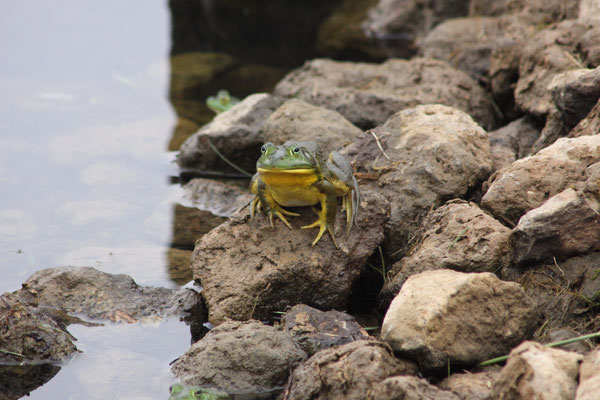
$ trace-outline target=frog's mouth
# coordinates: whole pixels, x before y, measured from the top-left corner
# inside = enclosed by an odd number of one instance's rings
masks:
[[[273,174],[289,174],[306,175],[315,174],[314,169],[308,168],[300,168],[292,169],[294,168],[283,169],[271,168],[273,169],[267,168],[260,168],[261,167],[257,168],[258,173]]]

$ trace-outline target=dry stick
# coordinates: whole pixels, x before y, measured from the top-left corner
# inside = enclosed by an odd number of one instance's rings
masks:
[[[551,348],[564,345],[580,341],[597,337],[600,337],[600,331],[595,333],[589,334],[561,341],[549,343],[543,346]],[[482,362],[477,366],[486,366],[505,361],[508,359],[508,355],[498,357]]]

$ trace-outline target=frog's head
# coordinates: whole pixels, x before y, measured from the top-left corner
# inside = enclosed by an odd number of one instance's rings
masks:
[[[311,142],[295,142],[291,141],[283,144],[284,145],[276,146],[270,142],[263,145],[261,149],[261,155],[257,162],[257,169],[265,171],[285,171],[301,173],[306,173],[320,169],[318,158],[314,150]]]

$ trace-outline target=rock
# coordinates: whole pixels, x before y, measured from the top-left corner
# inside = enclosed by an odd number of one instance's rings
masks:
[[[367,398],[367,393],[374,385],[390,376],[401,374],[414,374],[417,370],[413,363],[395,358],[389,346],[378,341],[370,340],[359,340],[341,346],[320,351],[304,362],[292,374],[281,400],[316,400],[335,399],[362,400]]]
[[[510,239],[512,259],[515,264],[521,264],[527,261],[535,261],[555,257],[560,259],[577,254],[583,254],[600,249],[600,203],[588,198],[570,188],[552,197],[539,207],[530,211],[520,218],[519,222],[511,234]]]
[[[0,297],[0,363],[4,365],[36,364],[44,362],[61,362],[78,351],[73,343],[74,339],[66,330],[64,325],[59,323],[40,308],[30,306],[13,293],[6,293]]]
[[[464,273],[448,270],[425,271],[410,277],[392,302],[383,321],[381,339],[390,344],[399,356],[418,360],[421,367],[425,370],[445,368],[449,365],[469,366],[503,354],[533,333],[537,323],[536,311],[532,302],[527,296],[519,284],[501,281],[492,273]]]
[[[357,218],[349,236],[345,236],[345,215],[339,211],[336,220],[336,240],[340,249],[336,249],[330,238],[325,234],[314,247],[310,246],[316,235],[315,230],[302,230],[297,228],[315,221],[314,211],[307,207],[295,208],[301,215],[290,220],[293,230],[287,229],[279,219],[274,219],[274,229],[270,226],[267,215],[261,214],[251,223],[248,206],[235,214],[226,222],[205,235],[196,245],[192,262],[194,277],[203,287],[202,294],[209,308],[209,321],[217,325],[227,318],[242,320],[253,318],[272,320],[274,313],[296,304],[306,304],[322,309],[344,309],[353,284],[364,267],[367,259],[383,239],[383,228],[389,216],[389,204],[382,196],[367,190],[361,190],[361,201]]]
[[[470,2],[469,15],[495,15],[510,14],[515,15],[533,25],[546,25],[566,19],[572,19],[577,17],[579,2],[578,0],[506,0],[499,1],[495,0],[475,0]]]
[[[61,370],[60,366],[49,363],[42,364],[18,365],[0,365],[0,392],[2,400],[14,400],[24,398],[37,388],[43,385],[49,381]]]
[[[568,131],[581,121],[591,110],[598,101],[600,97],[600,67],[593,69],[580,69],[570,70],[554,76],[548,87],[551,92],[553,101],[556,107],[561,112]]]
[[[455,373],[444,379],[439,385],[440,388],[447,391],[450,391],[455,394],[462,400],[491,400],[491,388],[493,383],[498,379],[500,372],[500,367],[488,369],[486,371],[473,373]]]
[[[484,127],[489,128],[495,125],[495,115],[489,97],[474,80],[464,73],[453,68],[444,61],[416,58],[409,61],[398,59],[391,59],[381,64],[343,62],[321,59],[309,61],[302,67],[291,72],[276,86],[274,94],[286,98],[298,98],[314,105],[337,111],[354,124],[363,129],[367,129],[383,123],[397,111],[420,104],[439,103],[454,107],[466,112]]]
[[[23,288],[18,292],[20,297],[32,306],[57,308],[73,314],[82,314],[94,319],[125,320],[130,323],[142,318],[169,315],[184,315],[201,301],[200,295],[192,289],[173,290],[173,289],[138,286],[130,276],[121,274],[115,275],[99,271],[91,267],[59,267],[44,269],[36,272],[23,284]]]
[[[172,229],[173,233],[170,246],[181,249],[193,249],[195,242],[205,234],[226,220],[224,217],[217,216],[208,211],[201,210],[195,207],[188,207],[175,203],[173,206],[173,224]]]
[[[597,24],[600,23],[600,3],[596,0],[579,0],[579,13],[578,18],[581,22]]]
[[[515,17],[466,17],[446,20],[438,25],[426,36],[421,45],[420,54],[425,57],[438,59],[446,61],[454,67],[467,73],[473,78],[487,87],[491,56],[495,49],[503,45],[507,42],[521,42],[531,34],[532,28],[521,20]]]
[[[568,137],[576,137],[590,135],[597,135],[600,131],[600,99],[586,117],[579,122],[569,133]]]
[[[600,64],[600,53],[594,54],[589,52],[600,40],[600,26],[596,27],[573,20],[568,20],[559,23],[537,33],[522,50],[519,68],[520,77],[515,92],[516,103],[523,111],[538,117],[544,117],[553,106],[551,93],[547,88],[556,74],[575,69],[581,68],[585,65],[594,66]]]
[[[289,372],[307,356],[292,339],[290,334],[253,320],[244,322],[227,321],[208,332],[205,337],[193,344],[187,352],[176,360],[172,367],[172,372],[185,384],[220,390],[231,394],[244,395],[258,395],[252,398],[271,398],[281,390],[287,381]]]
[[[382,46],[376,38],[367,36],[361,25],[366,19],[368,10],[376,4],[378,0],[345,0],[336,6],[329,16],[320,26],[317,33],[316,51],[320,54],[334,59],[353,60],[369,60],[379,61],[389,57],[394,53]]]
[[[465,272],[495,272],[508,264],[508,238],[511,232],[499,222],[482,211],[477,205],[461,200],[453,200],[429,214],[423,221],[423,232],[412,245],[407,255],[394,265],[388,275],[390,279],[384,286],[381,297],[385,298],[388,302],[396,295],[406,280],[411,276],[424,271],[440,269],[449,269]]]
[[[482,208],[489,210],[496,218],[506,223],[515,225],[519,218],[527,212],[542,205],[547,199],[574,185],[583,178],[585,169],[590,165],[600,160],[600,135],[598,136],[585,136],[573,139],[567,138],[561,138],[553,144],[534,155],[517,161],[492,175],[487,184],[488,188],[481,202]]]
[[[469,1],[461,0],[450,3],[443,1],[434,1],[424,2],[417,0],[379,0],[376,6],[369,10],[367,19],[362,23],[362,28],[368,36],[373,37],[384,43],[389,52],[397,57],[409,58],[415,53],[419,43],[422,39],[431,29],[442,21],[449,18],[465,16],[468,10]]]
[[[177,158],[177,162],[181,168],[216,171],[231,171],[231,167],[223,160],[217,154],[209,145],[209,141],[226,158],[240,167],[250,172],[254,171],[255,163],[262,141],[259,132],[261,126],[269,115],[273,112],[277,105],[270,95],[263,93],[249,96],[230,109],[215,116],[213,120],[185,141]]]
[[[216,216],[221,217],[229,217],[237,210],[249,204],[254,197],[245,184],[242,187],[239,182],[231,182],[219,180],[200,178],[194,178],[183,186],[184,192],[184,199],[191,206],[207,211]],[[220,225],[216,223],[221,219],[214,219],[209,223],[215,227]],[[256,153],[256,159],[258,159],[260,153]]]
[[[600,348],[597,347],[595,350],[586,355],[579,369],[579,386],[577,387],[575,399],[578,400],[595,400],[600,392]]]
[[[272,142],[278,144],[291,140],[315,141],[328,151],[337,150],[360,135],[363,132],[338,113],[321,107],[314,106],[298,99],[292,99],[287,101],[268,117],[261,129],[264,142]]]
[[[529,155],[533,144],[539,136],[541,127],[533,118],[525,116],[511,122],[502,128],[489,132],[490,146],[494,167],[496,171],[510,164],[516,160]]]
[[[377,384],[369,391],[367,399],[372,400],[460,400],[458,396],[450,392],[439,389],[428,382],[424,379],[413,376],[394,376],[385,379]]]
[[[578,373],[579,365],[583,357],[579,354],[552,348],[545,348],[541,344],[533,342],[525,342],[510,352],[506,365],[503,369],[499,378],[492,387],[492,399],[561,399],[568,400],[574,398],[577,385],[576,381]]]
[[[391,216],[386,228],[386,251],[390,254],[395,253],[400,254],[419,228],[421,221],[430,210],[450,199],[466,196],[470,189],[477,187],[488,175],[492,169],[488,138],[484,131],[466,113],[443,105],[423,105],[397,112],[383,125],[373,131],[390,160],[385,159],[372,134],[368,131],[343,151],[352,158],[359,172],[355,175],[364,185],[380,192],[389,200],[392,207]]]
[[[342,345],[357,340],[367,340],[371,338],[366,331],[359,325],[353,317],[345,313],[337,311],[330,311],[324,312],[305,305],[296,305],[290,310],[286,312],[284,319],[285,330],[291,333],[293,338],[310,357],[318,351],[328,348]]]

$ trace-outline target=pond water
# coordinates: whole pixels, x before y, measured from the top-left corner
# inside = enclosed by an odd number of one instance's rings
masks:
[[[67,265],[92,266],[105,272],[130,274],[140,285],[175,287],[167,272],[166,252],[170,241],[173,204],[181,195],[179,185],[169,185],[169,176],[178,174],[172,162],[175,153],[166,151],[176,119],[168,99],[170,30],[168,2],[147,0],[86,2],[64,0],[59,3],[25,0],[5,4],[0,20],[0,39],[3,56],[0,65],[0,235],[0,291],[15,291],[35,271],[46,267]],[[75,345],[84,352],[64,366],[52,380],[31,393],[31,399],[58,399],[167,398],[170,381],[169,362],[186,351],[190,343],[189,327],[175,319],[154,325],[108,325],[99,329],[73,325],[68,329],[78,340]]]

